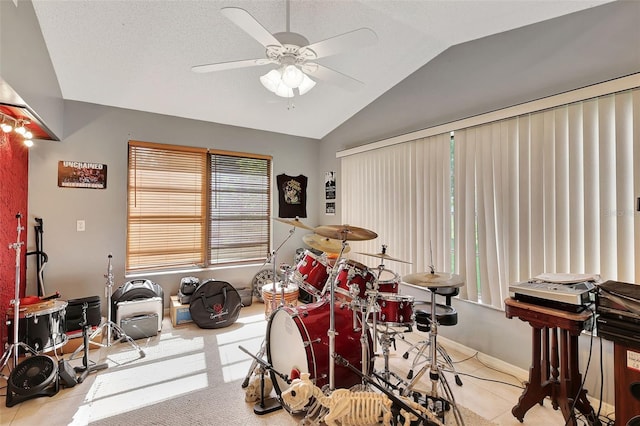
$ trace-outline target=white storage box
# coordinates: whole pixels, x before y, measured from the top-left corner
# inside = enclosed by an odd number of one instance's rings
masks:
[[[118,302],[116,312],[116,324],[122,327],[121,323],[122,319],[134,317],[147,314],[157,314],[157,331],[160,332],[162,328],[163,309],[162,306],[162,298],[158,297],[152,297],[152,298]]]

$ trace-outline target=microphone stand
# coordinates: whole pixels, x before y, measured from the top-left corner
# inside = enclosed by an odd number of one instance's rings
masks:
[[[15,217],[17,218],[17,239],[15,243],[9,244],[8,248],[15,250],[16,254],[15,259],[15,283],[14,298],[11,302],[13,305],[13,342],[7,349],[0,360],[0,371],[2,371],[7,364],[13,354],[13,368],[17,367],[19,347],[21,347],[35,355],[37,355],[36,351],[28,345],[19,341],[19,322],[20,300],[20,275],[21,247],[24,243],[21,239],[21,231],[25,228],[21,226],[21,213],[17,213]]]

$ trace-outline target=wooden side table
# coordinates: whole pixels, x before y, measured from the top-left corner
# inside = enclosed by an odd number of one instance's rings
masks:
[[[577,426],[574,409],[582,413],[590,425],[601,425],[587,397],[587,391],[580,388],[582,377],[579,370],[578,355],[578,337],[592,319],[592,314],[587,311],[580,313],[573,313],[523,302],[508,297],[505,301],[505,312],[508,319],[516,317],[532,325],[532,364],[529,371],[529,380],[517,404],[512,410],[512,414],[521,422],[529,409],[537,403],[542,404],[546,396],[550,397],[554,409],[562,411],[567,426]]]

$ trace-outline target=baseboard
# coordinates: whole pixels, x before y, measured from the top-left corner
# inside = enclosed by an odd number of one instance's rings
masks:
[[[466,356],[471,357],[477,354],[478,359],[487,366],[491,368],[515,377],[522,382],[528,381],[528,370],[523,369],[491,356],[485,354],[442,336],[438,334],[439,343]],[[615,406],[606,402],[602,402],[601,415],[607,415],[613,418],[613,413],[615,413]],[[587,396],[593,408],[597,412],[600,405],[600,400],[589,394]]]

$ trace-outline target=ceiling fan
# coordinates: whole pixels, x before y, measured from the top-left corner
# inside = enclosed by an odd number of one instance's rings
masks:
[[[377,41],[377,35],[372,29],[361,28],[311,44],[303,35],[290,31],[289,0],[286,1],[286,32],[270,33],[250,14],[244,9],[233,7],[222,8],[221,13],[265,47],[265,57],[261,58],[192,66],[192,72],[203,73],[248,67],[261,66],[273,64],[278,66],[259,78],[261,83],[269,90],[281,97],[290,98],[294,96],[294,89],[302,96],[314,87],[316,83],[310,76],[350,90],[356,90],[365,83],[316,62],[316,60],[373,44]]]

